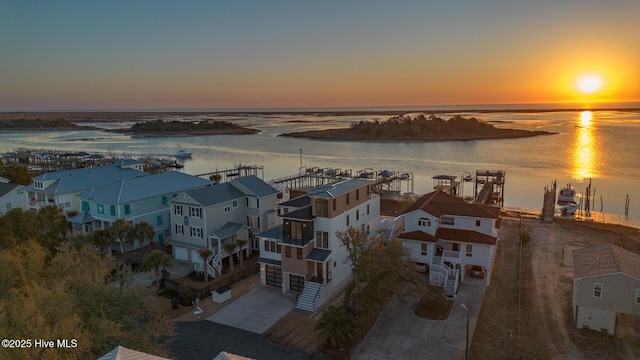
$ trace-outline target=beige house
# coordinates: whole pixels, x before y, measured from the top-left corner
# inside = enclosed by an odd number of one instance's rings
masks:
[[[619,314],[640,315],[640,255],[611,244],[606,244],[573,251],[574,275],[572,298],[572,308],[576,327],[583,329],[593,329],[615,335],[616,319]]]

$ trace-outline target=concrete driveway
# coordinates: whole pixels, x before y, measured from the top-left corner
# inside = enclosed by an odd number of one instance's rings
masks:
[[[263,333],[293,309],[295,305],[295,296],[282,293],[279,288],[264,286],[257,286],[249,292],[236,300],[211,316],[206,320],[259,334]]]
[[[483,279],[469,279],[468,283],[461,284],[448,320],[439,321],[422,319],[413,313],[419,299],[404,301],[394,298],[380,315],[374,325],[352,355],[352,359],[372,360],[377,359],[465,359],[466,323],[466,311],[460,306],[465,303],[470,313],[469,342],[471,342],[486,288]]]

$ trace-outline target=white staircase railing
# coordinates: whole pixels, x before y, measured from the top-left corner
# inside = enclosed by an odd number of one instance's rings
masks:
[[[214,254],[207,258],[206,264],[207,266],[207,271],[209,275],[213,278],[215,278],[216,274],[216,270],[220,275],[222,272],[222,266],[221,262],[222,256],[221,251],[215,251]]]

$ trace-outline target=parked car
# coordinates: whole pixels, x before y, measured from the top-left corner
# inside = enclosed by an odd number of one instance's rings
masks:
[[[485,276],[485,271],[483,267],[482,266],[474,265],[476,266],[472,266],[470,270],[470,276],[478,278],[484,278]]]

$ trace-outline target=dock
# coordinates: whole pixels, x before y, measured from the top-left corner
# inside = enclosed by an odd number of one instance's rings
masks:
[[[504,199],[505,171],[501,170],[477,170],[475,178],[475,203],[504,206]]]
[[[328,185],[340,181],[350,179],[365,179],[374,181],[374,189],[379,192],[400,192],[406,184],[406,192],[414,192],[414,177],[412,172],[403,171],[381,170],[375,170],[371,168],[367,168],[358,170],[348,169],[309,167],[301,167],[298,173],[268,181],[268,183],[282,185],[292,190],[306,190],[314,187]]]

